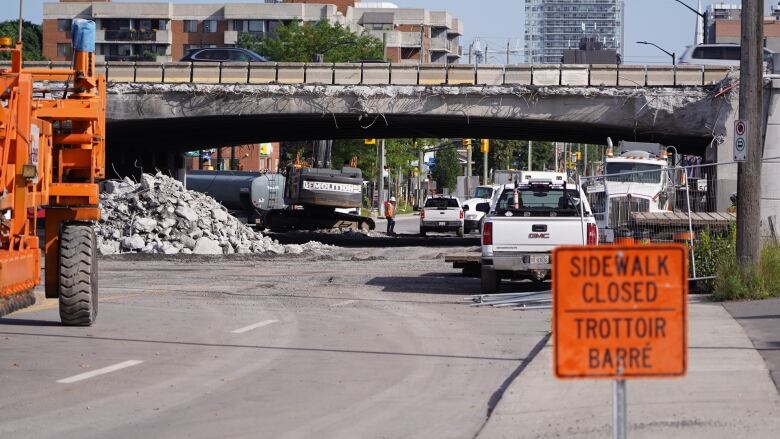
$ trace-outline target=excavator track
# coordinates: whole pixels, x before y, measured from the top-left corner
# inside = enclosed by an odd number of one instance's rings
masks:
[[[36,300],[35,296],[32,290],[21,292],[6,296],[0,297],[0,317],[7,315],[14,312],[31,306],[35,304]]]

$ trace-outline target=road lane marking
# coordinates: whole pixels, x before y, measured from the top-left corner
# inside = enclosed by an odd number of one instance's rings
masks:
[[[14,315],[40,311],[57,308],[59,307],[59,301],[56,299],[48,299],[42,294],[36,294],[36,303],[32,306],[15,312]],[[99,296],[99,301],[103,302],[138,296],[142,293],[132,293],[130,294],[103,296]]]
[[[143,361],[137,360],[129,360],[92,371],[80,374],[63,379],[57,380],[57,383],[67,384],[76,382],[123,369],[143,363]]]
[[[235,334],[239,334],[243,333],[262,327],[278,322],[278,320],[266,320],[250,325],[231,331],[231,333]]]
[[[331,307],[340,307],[344,306],[357,302],[357,300],[348,300],[341,302],[331,305]]]

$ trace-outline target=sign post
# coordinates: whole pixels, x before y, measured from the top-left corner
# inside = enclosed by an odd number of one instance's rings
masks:
[[[626,439],[627,427],[626,379],[679,377],[685,375],[687,368],[687,318],[688,254],[685,246],[677,244],[649,245],[567,246],[556,248],[553,253],[553,326],[554,372],[559,379],[585,379],[600,378],[613,379],[613,438]]]
[[[747,157],[748,128],[747,121],[743,120],[735,120],[734,129],[734,161],[746,161]]]

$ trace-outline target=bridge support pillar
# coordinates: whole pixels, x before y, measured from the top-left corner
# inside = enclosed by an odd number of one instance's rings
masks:
[[[737,192],[737,164],[715,166],[712,170],[713,178],[708,181],[715,186],[708,191],[711,197],[714,197],[714,208],[720,212],[725,212],[732,204],[731,199],[731,195]],[[723,137],[716,136],[706,151],[704,159],[708,163],[716,163],[733,162],[734,158],[733,153],[733,145],[734,139],[733,132],[734,122],[737,117],[737,111],[731,111],[724,122],[725,134]]]
[[[765,160],[762,165],[762,176],[766,176],[761,180],[761,229],[763,238],[776,236],[780,231],[778,227],[778,219],[780,219],[780,197],[778,193],[778,184],[776,176],[780,176],[780,159],[766,160],[780,156],[780,79],[773,79],[770,86],[766,91],[765,96],[767,100],[766,111],[766,123],[763,156]]]

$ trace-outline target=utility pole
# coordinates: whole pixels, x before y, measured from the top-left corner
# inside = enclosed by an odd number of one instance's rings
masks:
[[[509,65],[510,63],[511,44],[511,40],[508,40],[506,48],[506,65]]]
[[[763,49],[763,0],[742,0],[741,25],[741,49],[739,109],[739,118],[747,122],[749,135],[747,143],[747,160],[738,164],[737,203],[737,259],[743,266],[756,267],[759,263],[761,248],[760,225],[760,199],[764,128],[762,123]]]
[[[528,170],[529,172],[532,171],[532,142],[530,139],[528,142]]]
[[[470,65],[472,64],[473,46],[473,42],[469,45],[468,58],[468,64]]]
[[[560,146],[559,142],[555,142],[554,146],[555,150],[554,153],[555,159],[555,163],[554,161],[555,166],[554,170],[555,172],[559,172],[559,150]]]
[[[379,211],[379,217],[383,219],[385,215],[384,208],[384,187],[385,189],[384,180],[385,158],[385,139],[380,139],[379,164],[379,181],[378,185],[379,191],[378,197]]]

